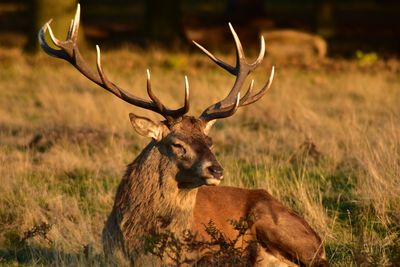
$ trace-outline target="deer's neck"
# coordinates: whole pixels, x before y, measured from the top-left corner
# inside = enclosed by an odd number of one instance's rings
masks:
[[[161,155],[157,148],[151,142],[129,167],[118,189],[114,208],[117,214],[118,222],[125,240],[130,243],[130,247],[136,247],[139,243],[141,238],[155,233],[159,233],[168,230],[179,236],[185,230],[190,228],[192,221],[197,189],[179,189],[174,177],[176,174],[176,168],[165,156]]]

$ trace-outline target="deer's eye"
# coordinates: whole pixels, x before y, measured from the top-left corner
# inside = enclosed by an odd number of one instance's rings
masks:
[[[184,156],[182,155],[186,154],[186,150],[182,144],[178,143],[172,143],[172,149],[176,155],[177,154],[179,156]]]

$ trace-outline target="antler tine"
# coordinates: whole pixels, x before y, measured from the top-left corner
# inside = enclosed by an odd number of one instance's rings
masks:
[[[51,31],[50,24],[52,21],[53,20],[49,20],[41,29],[39,32],[38,36],[38,40],[41,47],[47,54],[54,57],[61,58],[65,60],[68,60],[68,56],[64,51],[56,49],[53,48],[48,45],[45,39],[45,35],[48,29],[50,29],[49,32]],[[54,42],[53,38],[52,41]],[[53,35],[51,34],[50,34],[51,36]]]
[[[186,77],[185,92],[185,105],[181,108],[174,110],[166,108],[151,91],[150,79],[148,75],[148,90],[151,101],[140,98],[133,95],[119,87],[108,79],[103,70],[101,63],[101,55],[99,46],[96,46],[97,56],[97,73],[91,69],[81,55],[78,48],[77,43],[80,19],[80,5],[78,4],[75,16],[71,23],[67,33],[67,38],[65,41],[61,41],[56,38],[50,26],[51,20],[44,25],[39,32],[38,37],[41,48],[48,54],[51,56],[63,59],[67,61],[80,71],[84,76],[126,102],[136,106],[156,112],[163,116],[168,120],[179,118],[188,112],[189,106],[189,89]],[[48,45],[45,38],[46,31],[48,30],[52,41],[59,49],[55,49]]]
[[[101,53],[100,48],[97,44],[96,47],[96,54],[97,52],[96,63],[97,69],[102,82],[107,88],[112,88],[112,85],[109,81],[104,72],[101,63]],[[113,93],[117,94],[118,97],[121,97],[121,93],[120,91],[116,91]]]
[[[250,83],[249,87],[245,94],[240,100],[240,104],[242,105],[242,103],[246,101],[249,97],[251,93],[252,89],[254,85],[254,79],[252,79]]]
[[[240,103],[240,106],[245,106],[253,103],[259,100],[268,90],[272,84],[272,83],[274,76],[274,66],[272,66],[271,72],[268,80],[266,84],[261,88],[259,92],[249,98],[246,98],[245,100],[245,95],[242,99]],[[247,93],[246,94],[247,96]]]
[[[79,27],[80,19],[80,5],[78,2],[77,8],[74,19],[71,20],[70,26],[67,33],[67,37],[66,40],[70,40],[69,39],[76,41],[77,39]]]
[[[50,37],[54,45],[59,46],[63,43],[58,39],[55,36],[50,25],[51,21],[52,22],[51,20],[50,23],[47,23],[47,27],[49,31]]]
[[[201,114],[200,118],[206,121],[219,116],[219,113],[225,114],[226,110],[231,108],[235,104],[237,96],[243,86],[248,75],[261,64],[265,54],[265,41],[262,35],[260,38],[260,51],[256,60],[252,64],[247,63],[241,42],[231,23],[228,24],[235,42],[236,54],[236,66],[233,67],[217,58],[203,47],[195,42],[194,42],[210,59],[236,77],[236,79],[232,88],[226,97],[220,101],[210,106]],[[271,76],[269,81],[259,92],[252,96],[251,95],[251,91],[253,87],[253,81],[251,82],[247,91],[243,97],[239,102],[239,107],[253,103],[262,97],[271,84],[272,81]],[[272,78],[273,76],[273,69],[272,71]]]
[[[191,41],[200,49],[214,62],[219,66],[226,70],[233,75],[237,75],[237,68],[234,67],[224,62],[216,57],[206,49],[195,41]]]
[[[237,58],[236,63],[236,68],[238,72],[240,69],[240,64],[242,60],[245,64],[246,62],[245,57],[242,45],[238,36],[233,27],[231,23],[229,22],[228,24],[234,39],[236,48],[236,54]]]
[[[76,42],[78,37],[78,33],[80,21],[80,14],[81,8],[80,10],[80,5],[78,2],[77,8],[73,22],[72,26],[71,33],[70,37],[72,41]]]
[[[190,96],[189,91],[189,84],[187,76],[185,74],[185,92],[184,107],[183,106],[184,113],[187,113],[189,111],[190,107],[189,96]]]
[[[73,26],[74,21],[75,20],[71,19],[71,22],[67,32],[66,40],[70,39],[71,34]]]
[[[151,88],[151,80],[150,71],[151,70],[147,69],[147,92],[150,98],[155,104],[158,108],[161,111],[165,114],[167,119],[170,120],[181,116],[189,111],[190,104],[189,103],[189,84],[187,76],[185,74],[185,91],[184,106],[176,111],[178,112],[171,113],[162,103],[159,99],[153,92]]]
[[[151,100],[153,101],[160,111],[165,112],[166,110],[165,106],[161,103],[161,102],[152,91],[151,86],[151,81],[150,72],[148,68],[147,71],[147,82],[146,80],[147,86],[147,92]]]
[[[260,65],[265,55],[265,41],[263,36],[261,36],[260,39],[260,50],[258,58],[256,59],[254,63],[251,64],[252,68],[254,69],[259,65]]]

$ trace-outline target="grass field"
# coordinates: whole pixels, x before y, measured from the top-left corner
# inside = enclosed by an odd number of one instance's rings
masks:
[[[225,170],[224,184],[252,188],[264,188],[304,217],[323,238],[329,261],[333,266],[400,266],[400,63],[394,61],[365,67],[356,62],[339,62],[312,68],[277,65],[275,80],[270,92],[260,101],[253,105],[239,110],[234,117],[219,121],[212,132],[216,153]],[[45,56],[24,56],[17,50],[0,51],[0,179],[0,265],[8,266],[75,265],[101,264],[102,260],[100,236],[107,215],[111,209],[114,193],[126,166],[149,141],[135,134],[130,125],[127,113],[132,112],[158,119],[155,115],[130,106],[89,82],[68,64]],[[191,115],[197,115],[211,103],[223,97],[233,83],[233,77],[218,69],[202,55],[174,54],[125,48],[104,54],[103,63],[105,70],[114,82],[145,98],[145,69],[150,67],[154,91],[171,107],[179,106],[183,98],[183,75],[188,74],[191,87]],[[254,75],[257,87],[267,79],[271,64],[267,61]],[[87,58],[94,63],[95,51],[89,51]],[[232,62],[234,57],[221,56]]]

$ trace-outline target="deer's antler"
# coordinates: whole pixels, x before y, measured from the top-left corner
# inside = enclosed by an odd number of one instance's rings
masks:
[[[265,53],[265,42],[263,37],[261,35],[261,49],[258,58],[252,63],[247,63],[241,43],[235,31],[229,22],[229,26],[233,36],[236,46],[236,66],[234,67],[224,62],[217,58],[202,46],[194,41],[192,42],[199,48],[213,61],[218,65],[236,77],[235,83],[227,96],[222,100],[210,106],[201,114],[200,119],[207,121],[213,120],[215,119],[228,117],[234,114],[237,108],[254,103],[260,99],[271,86],[274,75],[274,67],[272,67],[270,76],[266,84],[256,93],[252,95],[251,94],[254,82],[252,79],[248,89],[242,98],[240,98],[240,91],[248,75],[261,64]]]
[[[147,70],[147,91],[151,101],[140,98],[135,96],[119,87],[108,79],[103,70],[101,63],[101,55],[99,46],[96,46],[97,54],[97,72],[92,70],[80,54],[77,43],[80,17],[80,5],[78,4],[75,17],[72,21],[65,41],[58,40],[53,33],[50,26],[51,20],[46,23],[41,29],[38,36],[41,48],[49,55],[58,58],[66,60],[82,73],[86,77],[92,81],[123,100],[135,106],[150,110],[160,114],[168,120],[174,120],[184,115],[189,109],[189,87],[187,78],[185,75],[185,97],[184,106],[178,109],[174,110],[166,108],[154,94],[151,89],[150,76],[149,70]],[[48,45],[45,39],[45,35],[48,29],[52,42],[60,49],[55,49]]]

